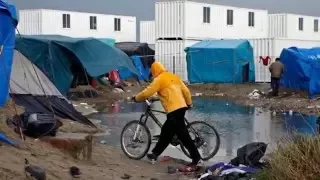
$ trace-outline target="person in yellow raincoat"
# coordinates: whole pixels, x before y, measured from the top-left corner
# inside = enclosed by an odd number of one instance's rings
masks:
[[[147,99],[157,93],[162,105],[167,113],[167,119],[163,126],[161,130],[160,138],[158,142],[152,151],[152,153],[147,155],[148,159],[152,161],[156,161],[158,157],[168,146],[175,135],[179,138],[182,143],[188,150],[192,158],[192,163],[187,166],[190,167],[198,167],[202,163],[200,155],[188,132],[184,119],[185,114],[187,109],[192,108],[192,103],[191,94],[189,90],[180,78],[176,75],[167,71],[162,64],[158,62],[154,62],[151,66],[151,73],[154,79],[152,83],[148,87],[138,94],[132,98],[135,101],[139,102]]]

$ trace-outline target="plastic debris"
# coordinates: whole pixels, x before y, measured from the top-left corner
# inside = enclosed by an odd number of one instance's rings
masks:
[[[74,166],[70,167],[70,168],[69,172],[72,177],[77,178],[79,177],[81,173],[79,168]]]
[[[26,176],[27,176],[33,179],[38,180],[46,180],[46,174],[44,169],[37,166],[31,165],[30,165],[28,160],[26,158],[25,160],[25,168]]]

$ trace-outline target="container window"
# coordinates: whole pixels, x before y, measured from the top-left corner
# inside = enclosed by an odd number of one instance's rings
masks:
[[[316,19],[314,21],[314,32],[318,32],[319,30],[319,21],[320,20]]]
[[[95,16],[90,16],[90,29],[92,30],[96,30],[97,28],[97,17]]]
[[[119,18],[114,18],[114,31],[121,31],[121,19]]]
[[[210,7],[203,7],[203,23],[210,23]]]
[[[70,28],[71,27],[70,24],[71,24],[70,21],[70,14],[63,14],[62,16],[63,28]]]
[[[233,25],[233,10],[227,10],[227,25]]]
[[[248,15],[248,26],[250,27],[254,27],[255,25],[255,23],[254,12],[249,12]]]
[[[303,31],[303,18],[299,18],[299,31]]]

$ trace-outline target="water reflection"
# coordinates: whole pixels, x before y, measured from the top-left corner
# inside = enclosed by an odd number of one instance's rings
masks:
[[[318,118],[314,116],[305,116],[298,113],[289,114],[287,113],[274,116],[269,112],[265,112],[261,108],[247,107],[235,104],[230,101],[201,98],[194,98],[194,109],[187,112],[186,116],[189,121],[199,120],[208,122],[216,127],[221,137],[221,145],[218,153],[213,160],[228,160],[236,156],[236,149],[248,143],[260,141],[270,144],[275,144],[278,140],[289,132],[295,131],[300,133],[309,134],[315,134],[318,132],[317,123]],[[115,145],[119,145],[120,141],[120,134],[122,129],[126,123],[132,120],[138,120],[142,112],[144,112],[145,104],[141,103],[137,104],[132,104],[123,103],[115,105],[107,114],[94,114],[91,118],[102,120],[102,124],[108,126],[111,130],[111,136],[101,137],[99,138],[102,139],[108,144]],[[183,159],[186,158],[182,152],[173,147],[169,147],[164,153],[164,155],[168,155]],[[155,123],[149,120],[148,125],[152,134],[160,134],[160,130]],[[163,124],[166,118],[165,115],[159,114],[155,114]],[[154,104],[154,109],[163,110],[159,102]]]

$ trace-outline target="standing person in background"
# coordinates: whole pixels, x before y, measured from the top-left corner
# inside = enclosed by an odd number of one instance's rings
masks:
[[[284,65],[280,62],[280,58],[276,58],[276,61],[272,63],[269,67],[269,70],[271,74],[271,81],[272,95],[274,96],[278,96],[279,92],[280,83],[280,79],[284,71]]]

